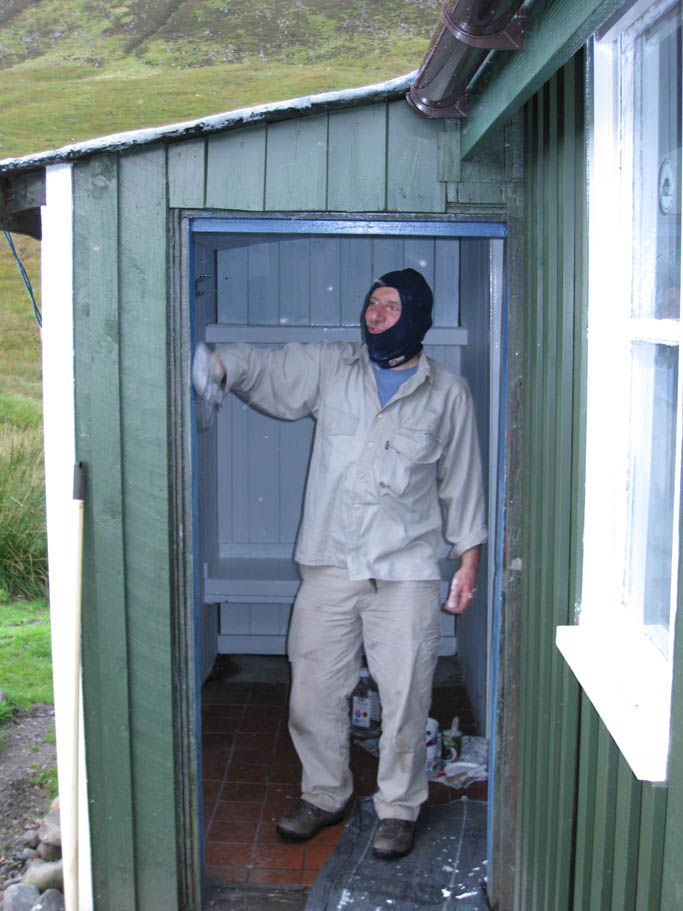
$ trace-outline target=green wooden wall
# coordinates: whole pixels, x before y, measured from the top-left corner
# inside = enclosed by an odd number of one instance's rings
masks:
[[[193,654],[191,588],[186,577],[192,533],[186,500],[190,445],[188,419],[173,427],[171,414],[190,414],[187,368],[173,343],[189,326],[182,283],[183,255],[175,209],[263,212],[368,212],[436,214],[452,211],[467,189],[470,211],[485,217],[504,212],[505,147],[502,129],[484,151],[486,164],[459,165],[453,124],[423,120],[401,101],[326,113],[179,142],[99,154],[74,164],[74,295],[77,455],[87,468],[84,558],[83,655],[85,730],[96,911],[162,911],[198,908],[199,882],[194,721],[197,696],[187,655]],[[185,381],[171,379],[177,369]]]
[[[659,788],[636,781],[607,731],[554,645],[555,626],[573,623],[580,581],[584,449],[587,255],[586,196],[586,130],[584,124],[584,57],[582,52],[546,83],[526,106],[526,331],[524,495],[524,542],[520,679],[520,724],[515,896],[502,897],[500,907],[529,911],[671,911],[683,907],[683,636],[678,636],[669,788]],[[683,610],[679,610],[679,634],[683,626]]]
[[[459,124],[421,118],[401,100],[318,114],[283,122],[264,124],[170,145],[168,151],[169,181],[169,204],[176,207],[239,210],[249,212],[281,211],[379,212],[437,214],[470,204],[470,218],[480,205],[487,217],[495,210],[504,213],[505,149],[502,128],[495,133],[472,162],[460,163]]]
[[[83,606],[83,669],[85,724],[95,904],[97,911],[176,908],[178,893],[175,748],[174,743],[170,570],[167,278],[167,196],[165,148],[160,147],[114,155],[101,155],[74,166],[74,297],[76,373],[77,452],[87,469]]]

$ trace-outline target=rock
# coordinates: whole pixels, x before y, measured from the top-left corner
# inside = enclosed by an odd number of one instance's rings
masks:
[[[40,841],[45,844],[51,845],[57,847],[61,847],[60,813],[58,808],[55,810],[51,809],[49,813],[40,821],[38,832]]]
[[[37,853],[40,857],[42,859],[46,861],[51,862],[61,859],[61,848],[42,842],[37,849]]]
[[[3,911],[31,911],[35,903],[40,897],[39,890],[33,885],[22,883],[10,886],[6,890],[4,894]]]
[[[39,852],[32,848],[26,848],[17,854],[17,858],[23,861],[26,861],[37,858],[39,856]]]
[[[37,859],[29,862],[23,877],[23,883],[27,883],[36,886],[41,893],[51,888],[63,890],[63,869],[61,860],[53,862],[47,862],[40,859]]]
[[[65,907],[65,903],[64,898],[61,892],[55,889],[48,889],[42,894],[37,902],[32,906],[31,911],[64,911]]]
[[[5,692],[1,687],[0,690],[0,704],[5,704],[8,700],[7,694]]]
[[[24,833],[23,840],[26,845],[31,848],[36,849],[40,841],[37,829],[29,829]]]
[[[50,812],[59,812],[60,808],[60,800],[58,794],[53,800],[50,806]]]

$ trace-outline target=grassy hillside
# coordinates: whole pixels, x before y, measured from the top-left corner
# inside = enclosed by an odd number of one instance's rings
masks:
[[[0,159],[117,131],[188,119],[248,105],[332,89],[367,84],[404,73],[419,65],[439,16],[440,0],[233,0],[137,0],[119,5],[97,0],[0,0],[0,76],[3,102],[0,111]]]

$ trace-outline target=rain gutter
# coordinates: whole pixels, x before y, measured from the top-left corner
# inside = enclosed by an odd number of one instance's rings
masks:
[[[428,117],[464,117],[461,134],[461,156],[466,159],[496,125],[509,119],[587,42],[595,31],[629,0],[529,0],[516,4],[517,10],[504,34],[488,35],[497,42],[478,47],[470,26],[461,24],[464,15],[483,17],[487,11],[511,11],[513,3],[444,0],[442,17],[417,76],[410,88],[407,100],[413,109]],[[500,54],[504,50],[521,50],[521,53]]]
[[[523,43],[521,8],[524,0],[444,0],[441,17],[415,81],[410,86],[407,101],[414,110],[429,118],[463,118],[468,115],[470,103],[469,87],[491,51],[500,50],[518,51],[522,49]]]

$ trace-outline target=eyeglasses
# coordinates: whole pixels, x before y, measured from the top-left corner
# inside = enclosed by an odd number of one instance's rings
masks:
[[[386,313],[392,315],[401,312],[401,304],[397,302],[388,302],[383,304],[380,302],[370,298],[367,308],[367,310],[373,309],[378,309],[382,310]]]

